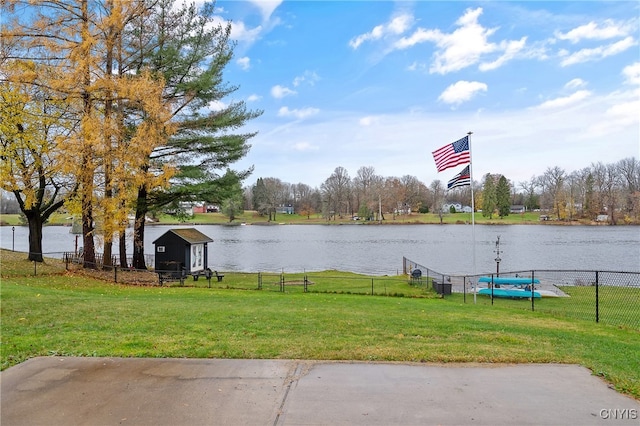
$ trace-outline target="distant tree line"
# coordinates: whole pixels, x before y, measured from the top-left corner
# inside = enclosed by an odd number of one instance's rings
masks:
[[[244,188],[244,208],[255,211],[271,220],[276,220],[276,211],[283,206],[292,206],[295,212],[304,216],[321,215],[328,221],[344,217],[357,217],[363,220],[377,220],[394,219],[396,215],[433,212],[442,216],[445,203],[457,203],[471,207],[471,186],[460,187],[447,191],[444,182],[435,179],[428,187],[415,176],[385,177],[378,175],[373,167],[360,167],[352,179],[345,168],[338,167],[317,189],[303,183],[291,184],[274,177],[260,177],[254,184]],[[486,217],[504,217],[510,214],[513,205],[522,206],[525,211],[542,210],[557,220],[568,220],[581,219],[594,220],[605,215],[609,224],[627,223],[640,223],[640,162],[635,158],[627,158],[611,164],[595,163],[583,169],[569,173],[559,167],[549,167],[541,176],[533,176],[530,180],[516,183],[501,174],[486,174],[480,182],[474,182],[474,207]]]

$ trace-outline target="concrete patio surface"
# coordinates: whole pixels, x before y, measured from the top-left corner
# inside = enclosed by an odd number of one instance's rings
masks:
[[[435,364],[285,360],[175,359],[41,357],[32,359],[0,373],[1,426],[37,425],[395,425],[640,425],[640,403],[613,390],[603,381],[581,366],[548,364],[506,365],[480,364]]]

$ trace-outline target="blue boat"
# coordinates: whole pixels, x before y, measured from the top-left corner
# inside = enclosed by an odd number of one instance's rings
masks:
[[[482,288],[477,290],[477,294],[491,296],[493,295],[494,298],[504,298],[521,299],[526,298],[528,299],[532,297],[535,298],[541,298],[541,294],[537,291],[531,292],[530,290],[526,290],[522,288]]]
[[[492,296],[495,298],[511,298],[515,299],[532,298],[541,298],[542,294],[534,289],[534,292],[531,291],[531,285],[540,283],[539,279],[534,279],[526,277],[499,277],[483,276],[478,279],[478,283],[485,283],[489,285],[493,283],[494,288],[480,288],[477,290],[477,294]]]

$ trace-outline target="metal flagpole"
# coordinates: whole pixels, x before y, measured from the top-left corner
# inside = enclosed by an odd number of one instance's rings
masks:
[[[475,283],[474,292],[474,303],[475,305],[477,300],[476,296],[477,294],[476,259],[475,218],[475,210],[474,189],[473,170],[473,166],[471,144],[471,135],[474,133],[470,131],[466,134],[468,135],[469,151],[470,162],[469,165],[471,193],[472,222],[472,231],[473,271]]]

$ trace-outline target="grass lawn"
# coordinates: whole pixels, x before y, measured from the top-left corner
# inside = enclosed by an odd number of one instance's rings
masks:
[[[422,362],[573,363],[585,366],[614,385],[617,390],[640,400],[640,331],[634,329],[556,317],[510,305],[462,304],[461,296],[442,299],[430,297],[392,297],[291,291],[287,292],[194,287],[125,286],[98,280],[83,275],[61,272],[52,266],[39,269],[37,276],[32,276],[32,263],[13,259],[10,253],[2,250],[2,280],[0,290],[2,317],[1,365],[3,370],[31,357],[47,355],[84,356],[294,359],[406,361]],[[333,285],[339,287],[341,278],[335,277]]]
[[[347,216],[328,221],[319,214],[313,214],[308,217],[295,214],[277,214],[276,219],[272,224],[362,224],[373,225],[379,222],[355,221]],[[523,214],[511,214],[503,218],[495,216],[491,219],[483,217],[481,213],[475,213],[475,222],[479,224],[554,224],[567,222],[539,222],[540,212],[527,212]],[[432,213],[423,214],[417,213],[394,216],[390,214],[385,215],[384,224],[440,224],[440,217]],[[182,223],[208,224],[230,224],[228,217],[221,213],[198,213]],[[245,211],[236,218],[231,224],[261,224],[268,223],[268,216],[260,216],[254,211]],[[471,223],[472,219],[470,213],[443,214],[442,224]],[[50,218],[47,224],[52,225],[71,225],[72,220],[68,214],[60,213],[55,213]],[[0,214],[0,224],[7,225],[22,225],[18,214]],[[177,224],[182,222],[175,216],[167,215],[160,215],[158,224]]]

